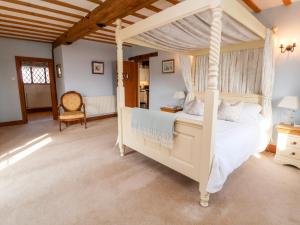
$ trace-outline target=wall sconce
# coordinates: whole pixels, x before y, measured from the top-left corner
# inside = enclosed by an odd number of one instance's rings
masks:
[[[286,46],[285,48],[283,44],[280,45],[281,53],[285,53],[286,51],[291,52],[293,52],[295,47],[296,47],[296,43],[293,43],[291,46],[291,44]]]

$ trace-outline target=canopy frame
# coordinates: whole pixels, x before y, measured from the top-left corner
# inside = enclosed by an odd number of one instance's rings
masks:
[[[133,38],[140,34],[171,23],[178,20],[210,9],[212,13],[212,19],[210,33],[209,49],[195,49],[195,51],[183,52],[183,54],[190,54],[209,53],[209,66],[208,81],[205,96],[205,108],[203,124],[203,146],[206,151],[201,151],[200,180],[199,188],[200,192],[200,202],[202,206],[208,206],[209,194],[206,190],[210,173],[212,162],[214,156],[215,138],[215,130],[217,119],[218,102],[219,96],[218,84],[219,62],[221,47],[222,25],[222,17],[223,13],[227,14],[258,36],[261,40],[265,40],[267,29],[243,6],[235,0],[186,0],[165,10],[151,16],[134,24],[122,29],[121,20],[117,19],[116,37],[117,47],[118,85],[117,89],[118,111],[118,138],[120,151],[120,155],[124,156],[122,120],[122,110],[125,106],[125,102],[123,80],[123,53],[122,44],[125,42],[135,44],[160,50],[172,52],[172,49],[157,46]],[[262,46],[262,41],[257,41],[250,44],[245,43],[245,46]]]

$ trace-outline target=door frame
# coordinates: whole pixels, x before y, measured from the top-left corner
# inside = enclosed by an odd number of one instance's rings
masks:
[[[22,65],[22,61],[41,62],[47,62],[48,64],[49,71],[50,85],[51,96],[52,110],[53,119],[56,120],[58,115],[57,112],[57,94],[55,77],[54,68],[54,63],[53,59],[45,58],[26,57],[20,56],[15,56],[16,67],[18,84],[19,93],[20,99],[20,103],[23,123],[27,123],[28,121],[26,106],[26,101],[24,85],[21,68]]]
[[[137,63],[140,63],[144,61],[148,61],[150,62],[150,58],[152,57],[156,57],[158,56],[158,52],[152,52],[150,53],[138,55],[131,57],[127,60],[132,61],[133,61]],[[150,93],[151,85],[150,72],[149,75],[149,83],[148,100],[148,108],[149,110],[150,102]],[[139,79],[140,74],[138,72],[138,83],[139,83]],[[138,85],[138,92],[139,90],[139,84]],[[139,98],[138,100],[138,106],[139,104]],[[150,64],[149,65],[149,71],[150,69]]]

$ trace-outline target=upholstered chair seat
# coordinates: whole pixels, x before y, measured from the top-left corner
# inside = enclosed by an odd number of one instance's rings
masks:
[[[66,123],[67,126],[69,122],[73,121],[77,121],[79,120],[83,125],[83,120],[85,124],[85,128],[87,127],[86,124],[86,119],[85,104],[83,103],[82,96],[78,93],[74,91],[71,91],[67,92],[61,96],[61,103],[58,107],[58,110],[59,128],[61,132],[61,124],[62,122]],[[62,108],[63,110],[60,109]]]
[[[62,113],[59,117],[59,119],[66,120],[81,119],[83,119],[85,116],[83,112],[79,111],[74,111],[72,112],[66,112]]]

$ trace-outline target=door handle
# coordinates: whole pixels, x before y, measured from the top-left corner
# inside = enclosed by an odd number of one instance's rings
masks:
[[[127,79],[128,81],[129,77],[128,73],[127,73],[123,75],[123,79],[126,80]]]

